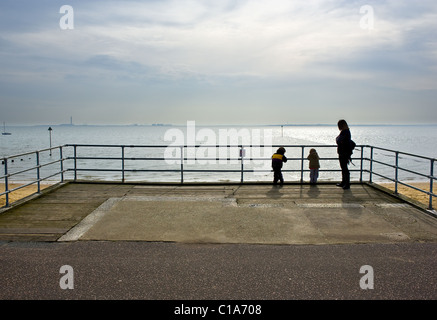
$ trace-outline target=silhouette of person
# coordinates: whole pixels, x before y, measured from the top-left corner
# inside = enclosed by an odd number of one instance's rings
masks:
[[[352,145],[351,139],[351,135],[349,127],[346,121],[342,119],[338,121],[338,129],[340,130],[340,134],[336,137],[337,149],[338,156],[342,174],[342,182],[336,185],[345,189],[350,189],[350,173],[348,167],[351,158],[352,152],[351,143]]]
[[[320,165],[319,161],[319,157],[317,152],[316,149],[312,148],[309,153],[309,154],[307,158],[309,160],[310,178],[310,183],[312,184],[316,184],[318,178]]]
[[[274,184],[276,185],[279,180],[282,187],[284,181],[282,173],[282,169],[283,163],[287,162],[287,158],[284,155],[286,151],[285,148],[281,147],[277,149],[277,151],[272,156],[272,168],[274,172],[274,176],[273,183]]]

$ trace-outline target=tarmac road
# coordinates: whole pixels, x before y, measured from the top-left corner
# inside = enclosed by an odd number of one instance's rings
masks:
[[[359,304],[352,315],[348,309],[335,303],[333,310],[325,304],[315,307],[305,302],[330,300],[382,301],[397,300],[402,304],[390,304],[387,315],[392,318],[412,310],[415,316],[435,308],[435,304],[411,305],[405,301],[437,302],[437,226],[435,218],[412,206],[366,185],[356,185],[347,192],[330,185],[311,186],[289,185],[274,190],[271,186],[156,186],[70,183],[2,213],[0,217],[0,273],[0,306],[4,314],[10,309],[15,317],[30,316],[40,313],[45,316],[88,315],[88,309],[69,304],[59,310],[43,304],[43,308],[25,307],[13,302],[25,303],[29,300],[47,301],[96,300],[110,301],[110,305],[99,303],[96,310],[101,317],[123,310],[140,317],[158,313],[158,319],[179,319],[177,312],[200,312],[200,307],[209,308],[208,314],[194,314],[191,318],[241,318],[241,314],[219,314],[235,310],[235,305],[251,305],[254,312],[259,305],[263,315],[253,314],[254,319],[277,319],[316,315],[319,310],[330,316],[381,315],[380,307]],[[112,300],[133,300],[134,305],[121,306]],[[154,213],[159,213],[161,219],[157,220]]]
[[[291,300],[373,300],[400,299],[437,300],[437,243],[355,244],[327,245],[263,245],[241,244],[186,244],[162,242],[135,242],[78,241],[74,242],[0,242],[0,300],[25,300],[32,299],[43,300],[122,299],[137,300]],[[360,268],[366,265],[373,269],[360,272]],[[68,272],[60,269],[65,265],[72,267]],[[74,285],[71,289],[61,289],[61,283],[64,287]],[[373,289],[369,288],[373,279]]]

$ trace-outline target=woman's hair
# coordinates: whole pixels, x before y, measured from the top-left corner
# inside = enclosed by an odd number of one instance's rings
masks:
[[[346,121],[342,119],[343,120],[339,120],[338,122],[338,126],[339,130],[349,129],[347,128],[349,128],[347,123]]]
[[[284,155],[286,150],[285,149],[284,147],[279,147],[281,148],[278,148],[276,153],[279,154]]]

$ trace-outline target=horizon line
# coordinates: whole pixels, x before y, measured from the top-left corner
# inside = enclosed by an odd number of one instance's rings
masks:
[[[185,126],[188,124],[168,123],[136,123],[126,124],[108,123],[104,124],[88,123],[77,124],[65,123],[61,123],[57,124],[15,124],[7,125],[7,127],[39,127],[44,126],[51,127],[49,126],[66,127],[93,126],[97,127],[100,126],[139,126],[152,126],[156,127],[171,126]],[[196,123],[196,126],[210,126],[215,127],[220,126],[224,127],[241,126],[263,126],[267,127],[298,126],[337,126],[337,124],[327,123],[306,123],[302,124],[296,123],[288,123],[280,124],[282,123],[272,124],[208,124]],[[401,123],[397,124],[383,123],[366,124],[354,123],[349,123],[349,126],[437,126],[437,123]]]

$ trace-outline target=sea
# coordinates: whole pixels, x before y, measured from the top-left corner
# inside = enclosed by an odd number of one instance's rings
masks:
[[[121,168],[126,170],[124,174],[125,181],[142,182],[200,182],[216,182],[241,181],[241,169],[245,169],[243,181],[271,181],[270,158],[278,146],[288,146],[286,156],[290,159],[283,167],[285,181],[309,181],[308,163],[299,159],[308,155],[310,148],[315,148],[319,154],[321,167],[318,181],[335,181],[341,179],[334,140],[339,133],[338,127],[329,125],[275,125],[268,126],[222,125],[206,126],[188,122],[182,125],[99,125],[9,126],[5,130],[12,134],[0,136],[0,156],[3,160],[0,175],[4,179],[5,157],[22,155],[7,159],[8,174],[21,172],[8,177],[10,183],[34,181],[39,176],[43,183],[52,183],[60,178],[60,149],[46,150],[37,155],[36,151],[53,147],[77,144],[76,155],[83,158],[73,162],[74,147],[62,147],[62,157],[71,159],[63,161],[63,170],[77,168],[76,178],[81,180],[120,181],[122,177]],[[352,180],[390,181],[396,177],[401,180],[414,181],[429,181],[428,176],[434,163],[431,159],[437,158],[437,125],[351,125],[352,140],[359,146],[355,149],[351,166]],[[370,160],[360,161],[362,149],[364,158],[376,160],[371,164],[375,174],[370,175],[366,170],[370,169]],[[64,179],[74,179],[74,170],[64,172]],[[183,149],[185,159],[181,162],[181,150],[178,145],[194,146]],[[54,162],[39,169],[26,170],[36,166],[37,160],[40,165]],[[248,145],[243,151],[236,147],[224,147],[239,144]],[[372,151],[367,147],[361,149],[361,145],[377,147]],[[394,168],[397,160],[398,166],[408,170],[398,170]],[[238,158],[244,156],[243,166]],[[120,161],[124,152],[125,162]],[[397,151],[401,153],[383,150],[379,148]],[[211,148],[214,144],[222,147]],[[181,176],[181,166],[185,170]],[[117,159],[108,160],[104,157]]]

